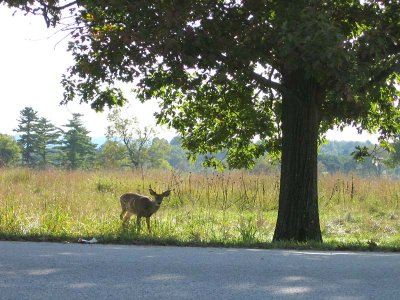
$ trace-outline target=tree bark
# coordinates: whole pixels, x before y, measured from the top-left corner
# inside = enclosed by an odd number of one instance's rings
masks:
[[[319,219],[317,177],[317,148],[318,132],[320,121],[320,110],[322,99],[321,90],[315,80],[302,78],[302,74],[298,72],[282,78],[282,82],[286,91],[282,96],[282,153],[280,187],[278,218],[273,240],[278,241],[282,240],[305,241],[322,241]]]

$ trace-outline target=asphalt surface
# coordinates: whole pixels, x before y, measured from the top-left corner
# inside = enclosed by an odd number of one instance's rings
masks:
[[[327,252],[267,250],[142,246],[130,246],[13,242],[0,242],[0,299],[220,299],[400,299],[400,254],[353,252]]]

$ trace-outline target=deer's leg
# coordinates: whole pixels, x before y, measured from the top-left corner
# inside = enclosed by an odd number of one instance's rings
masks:
[[[120,218],[122,221],[126,213],[125,209],[124,211],[123,209],[120,215]]]
[[[127,211],[123,217],[123,221],[125,222],[129,221],[129,220],[132,215],[132,213]]]
[[[150,222],[150,217],[146,217],[147,229],[148,227],[148,232],[151,233]]]
[[[129,220],[132,215],[132,213],[131,213],[127,211],[126,211],[124,215],[121,212],[121,216],[123,217],[121,217],[123,221],[123,226],[127,226],[127,224]]]
[[[136,224],[137,230],[137,232],[140,232],[140,228],[141,226],[140,221],[141,217],[137,216]]]

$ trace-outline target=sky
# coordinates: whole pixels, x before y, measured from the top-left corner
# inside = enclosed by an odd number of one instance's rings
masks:
[[[86,104],[80,104],[76,101],[65,105],[59,105],[63,94],[63,89],[60,83],[62,75],[73,62],[71,55],[66,50],[66,39],[63,39],[65,33],[55,33],[55,29],[48,29],[40,16],[24,16],[20,11],[13,16],[14,9],[10,9],[0,4],[0,99],[3,104],[0,110],[0,133],[16,135],[13,129],[17,127],[21,109],[28,106],[38,112],[39,117],[44,117],[48,119],[55,125],[61,127],[67,123],[73,113],[80,113],[84,115],[82,119],[91,136],[96,138],[104,136],[107,123],[107,110],[102,113],[96,113]],[[135,97],[132,92],[125,95],[129,100],[129,110],[143,126],[151,126],[155,128],[158,136],[169,140],[177,133],[164,127],[156,126],[153,114],[158,108],[157,102],[152,100],[142,104]],[[358,135],[354,128],[346,128],[343,132],[329,131],[326,136],[331,140],[361,141],[370,140],[375,141],[375,138],[367,134]]]

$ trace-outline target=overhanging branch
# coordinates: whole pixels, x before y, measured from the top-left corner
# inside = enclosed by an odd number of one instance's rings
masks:
[[[386,79],[392,74],[396,72],[400,73],[400,60],[399,60],[394,64],[390,67],[382,70],[370,79],[369,81],[359,88],[359,93],[363,93],[368,89],[372,87],[376,84]]]
[[[61,6],[57,6],[51,5],[46,4],[44,1],[39,1],[39,2],[44,8],[53,10],[60,11],[66,8],[76,5],[80,2],[80,0],[76,0],[68,3]]]
[[[279,92],[280,93],[282,93],[283,87],[280,83],[276,82],[264,77],[261,75],[252,71],[249,75],[260,85],[259,88],[266,91],[270,88],[271,88]]]
[[[298,104],[303,105],[302,100],[290,90],[286,88],[280,83],[276,82],[264,77],[261,75],[252,71],[251,70],[251,74],[248,74],[260,85],[259,88],[268,93],[271,88],[275,90],[282,95],[285,94],[290,96],[291,98],[295,99]]]
[[[32,10],[32,13],[35,14],[38,12],[44,17],[47,27],[51,25],[55,26],[55,25],[59,20],[58,16],[57,14],[61,12],[63,10],[69,7],[76,5],[81,1],[79,0],[73,1],[60,6],[50,5],[45,2],[46,1],[40,0],[38,1],[41,6]]]

